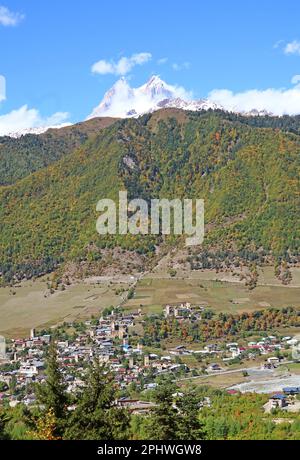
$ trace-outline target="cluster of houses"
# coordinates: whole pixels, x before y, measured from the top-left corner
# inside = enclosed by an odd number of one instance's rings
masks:
[[[247,345],[243,346],[239,346],[238,343],[233,343],[227,344],[227,351],[230,356],[223,358],[224,361],[237,358],[238,357],[247,357],[254,360],[257,355],[269,355],[280,351],[280,350],[289,348],[294,345],[298,343],[297,339],[293,339],[290,337],[285,337],[281,339],[274,336],[263,337],[259,342],[250,341]],[[272,356],[267,358],[267,362],[264,367],[270,367],[274,366],[280,362],[280,358],[276,356]]]
[[[159,354],[146,352],[138,336],[132,334],[137,323],[142,323],[143,312],[139,310],[128,313],[119,310],[113,311],[97,320],[86,321],[73,335],[61,334],[62,339],[56,342],[59,363],[69,392],[75,393],[81,390],[84,385],[87,364],[96,360],[110,369],[119,388],[124,390],[131,384],[141,389],[151,389],[157,386],[157,377],[168,373],[178,376],[194,371],[198,372],[199,368],[191,369],[184,362],[184,355],[193,355],[201,361],[203,356],[205,363],[205,371],[210,374],[222,370],[222,362],[238,359],[254,359],[259,355],[267,355],[263,367],[275,368],[280,362],[280,350],[289,348],[297,344],[297,340],[290,337],[277,338],[273,336],[266,337],[257,342],[249,342],[242,347],[236,342],[225,344],[221,342],[208,344],[199,350],[194,346],[179,345],[164,351],[160,350]],[[31,383],[45,381],[45,354],[51,340],[51,334],[37,334],[33,328],[28,338],[11,340],[7,346],[4,338],[0,337],[0,401],[8,401],[11,407],[21,402],[28,405],[36,403]],[[173,316],[179,319],[196,318],[200,321],[203,308],[186,302],[174,305],[166,305],[164,311],[166,317]],[[119,405],[130,404],[133,411],[142,413],[150,408],[149,404],[142,401],[125,399],[118,402]],[[283,407],[288,401],[285,390],[282,397],[275,395],[269,405]]]
[[[186,372],[190,371],[187,366],[176,363],[173,356],[162,356],[152,353],[145,353],[141,344],[131,345],[129,329],[141,315],[141,311],[128,314],[113,311],[107,316],[95,321],[86,321],[84,325],[84,332],[78,332],[75,338],[56,341],[58,359],[69,393],[75,393],[83,387],[87,364],[95,360],[107,366],[113,374],[116,383],[122,389],[133,383],[139,387],[150,389],[156,386],[155,380],[158,375],[169,373]],[[2,354],[0,358],[0,364],[6,364],[0,371],[0,382],[7,385],[6,391],[0,391],[0,401],[8,398],[11,406],[17,405],[20,401],[28,405],[35,403],[35,396],[29,385],[34,382],[43,382],[45,378],[45,354],[51,339],[50,335],[36,335],[36,331],[32,328],[29,338],[11,340],[7,347],[2,340]]]
[[[251,359],[255,360],[258,355],[265,355],[267,356],[263,367],[271,369],[275,367],[279,364],[281,359],[278,355],[281,350],[287,350],[298,344],[298,340],[294,338],[288,337],[278,338],[274,336],[263,337],[259,342],[252,341],[243,346],[236,342],[228,343],[225,347],[220,343],[211,343],[206,345],[200,349],[193,348],[189,349],[184,345],[179,345],[169,350],[169,354],[177,356],[192,355],[199,355],[209,359],[215,357],[225,362],[229,362],[237,358],[244,359]],[[220,370],[220,366],[209,366],[216,370]]]

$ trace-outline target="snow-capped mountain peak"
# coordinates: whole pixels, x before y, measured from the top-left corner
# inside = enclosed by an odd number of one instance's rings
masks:
[[[191,100],[190,96],[182,87],[168,84],[157,75],[153,75],[146,83],[139,87],[135,88],[131,88],[124,77],[116,82],[109,91],[106,92],[102,101],[92,112],[88,118],[92,118],[98,116],[135,117],[148,112],[152,112],[162,107],[179,108],[186,110],[206,110],[210,108],[214,109],[222,107],[214,103],[205,99],[198,101]]]
[[[158,98],[161,99],[162,97],[165,98],[171,98],[174,96],[174,92],[173,87],[169,85],[165,82],[158,76],[157,75],[153,75],[146,83],[139,88],[140,91],[145,94],[150,96],[154,100]]]

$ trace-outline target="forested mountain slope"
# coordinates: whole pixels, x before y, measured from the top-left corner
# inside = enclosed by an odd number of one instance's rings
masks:
[[[45,167],[61,158],[63,156],[73,151],[102,129],[108,126],[116,120],[112,118],[96,118],[70,126],[58,129],[50,129],[42,134],[27,134],[17,138],[5,136],[0,137],[0,186],[12,184],[31,173]]]
[[[117,246],[147,254],[154,251],[154,243],[159,243],[161,238],[126,236],[101,237],[96,231],[96,202],[102,198],[117,198],[119,190],[127,189],[130,197],[204,198],[207,229],[204,244],[211,247],[264,249],[275,254],[299,253],[299,208],[300,136],[279,129],[250,126],[242,116],[232,119],[222,112],[184,112],[180,110],[165,109],[136,119],[120,120],[99,132],[97,136],[88,141],[81,147],[52,164],[12,185],[0,188],[0,269],[6,282],[16,274],[29,276],[51,270],[61,262],[71,260],[101,260],[101,248]]]

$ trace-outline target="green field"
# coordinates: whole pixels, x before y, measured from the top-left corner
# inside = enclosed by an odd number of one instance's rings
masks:
[[[42,327],[55,325],[63,321],[72,321],[78,319],[85,319],[98,314],[106,307],[118,305],[122,300],[120,295],[116,295],[116,289],[121,287],[127,289],[129,284],[123,283],[116,283],[112,284],[108,281],[100,284],[87,284],[83,282],[70,286],[64,291],[57,291],[53,294],[46,297],[47,289],[46,282],[43,278],[35,281],[27,281],[22,283],[20,287],[8,288],[10,287],[0,288],[0,334],[9,337],[15,337],[28,336],[30,328],[35,327]],[[15,292],[14,296],[11,292]]]
[[[146,313],[156,313],[160,311],[164,305],[168,303],[189,302],[193,304],[199,304],[217,311],[237,312],[250,311],[272,307],[280,308],[287,306],[300,307],[300,286],[285,286],[276,282],[275,278],[271,271],[272,267],[268,268],[262,272],[260,278],[260,283],[254,290],[249,290],[243,283],[230,281],[220,281],[208,278],[213,278],[217,275],[213,271],[199,272],[197,277],[193,272],[193,277],[178,278],[163,277],[159,278],[156,273],[153,277],[151,274],[144,278],[138,283],[134,298],[127,302],[126,307],[128,310],[141,306]]]

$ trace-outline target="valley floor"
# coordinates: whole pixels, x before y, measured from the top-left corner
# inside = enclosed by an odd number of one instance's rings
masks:
[[[213,270],[196,271],[186,270],[178,270],[175,276],[171,277],[166,268],[162,262],[155,271],[144,275],[121,275],[89,278],[66,287],[64,291],[59,289],[50,295],[46,277],[35,280],[25,281],[16,286],[0,288],[0,334],[12,338],[27,336],[32,327],[48,327],[65,321],[69,322],[85,319],[98,314],[108,307],[124,304],[125,309],[129,311],[141,308],[146,313],[160,313],[166,303],[186,302],[197,303],[216,311],[224,311],[234,313],[257,310],[272,307],[279,308],[289,306],[300,307],[300,268],[292,268],[292,282],[287,286],[283,285],[274,277],[274,267],[266,267],[260,269],[257,287],[250,291],[237,277],[228,272],[217,272]],[[134,297],[126,301],[128,289],[132,286],[136,286]]]
[[[102,279],[100,277],[86,280],[66,287],[64,291],[58,290],[51,295],[47,286],[47,281],[44,277],[34,281],[25,281],[12,288],[6,287],[0,289],[0,334],[12,338],[28,336],[31,328],[40,327],[47,327],[58,324],[65,321],[70,322],[77,320],[83,320],[89,318],[93,315],[98,315],[104,308],[118,305],[122,302],[124,294],[135,280],[135,277],[119,277],[113,281],[107,277]]]

